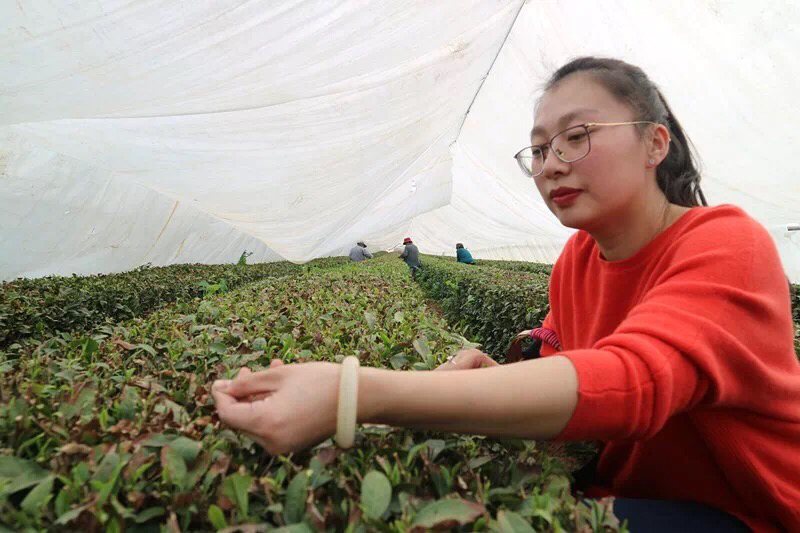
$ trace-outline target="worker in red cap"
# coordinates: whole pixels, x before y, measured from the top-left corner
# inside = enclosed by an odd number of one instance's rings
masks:
[[[415,279],[416,273],[420,267],[419,258],[419,251],[417,246],[412,241],[410,237],[406,237],[403,241],[404,246],[404,250],[400,256],[410,268],[412,279]]]

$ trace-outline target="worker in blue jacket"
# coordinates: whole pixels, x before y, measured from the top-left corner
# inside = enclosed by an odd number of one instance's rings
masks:
[[[470,252],[466,249],[462,243],[456,243],[457,262],[469,264],[474,265],[475,261],[472,256]]]

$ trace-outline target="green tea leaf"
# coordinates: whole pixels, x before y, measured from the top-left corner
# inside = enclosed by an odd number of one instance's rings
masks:
[[[48,476],[49,472],[43,469],[37,464],[31,461],[12,456],[0,456],[0,498],[18,491],[38,484]]]
[[[163,516],[166,512],[163,507],[151,507],[153,508],[146,509],[139,513],[135,516],[134,520],[137,524],[141,524],[149,521],[157,517]]]
[[[211,504],[208,510],[208,518],[213,527],[218,530],[223,529],[228,527],[227,522],[224,516],[223,512],[217,505]]]
[[[499,533],[535,533],[535,531],[531,525],[522,517],[514,512],[502,510],[497,513],[497,521],[499,529]]]
[[[151,346],[147,344],[142,343],[137,345],[137,348],[142,350],[155,357],[157,354],[156,350]]]
[[[418,527],[444,529],[467,524],[485,512],[485,507],[477,503],[468,501],[461,499],[446,499],[434,501],[422,508],[416,515],[411,527]]]
[[[476,469],[489,462],[494,458],[488,454],[487,456],[477,457],[469,460],[467,463],[468,468],[472,469]]]
[[[81,462],[73,467],[72,472],[73,479],[76,484],[81,485],[85,483],[89,480],[90,476],[90,472],[87,463]]]
[[[142,444],[143,446],[152,447],[161,447],[165,446],[174,440],[175,440],[176,436],[174,435],[167,435],[159,433],[160,434],[155,434],[146,439]]]
[[[366,474],[363,479],[361,490],[361,501],[364,512],[370,518],[376,520],[380,518],[386,510],[391,502],[392,492],[392,487],[387,477],[383,474],[374,470]]]
[[[202,448],[202,444],[201,443],[185,437],[180,436],[167,445],[176,451],[183,459],[187,463],[191,463],[196,459]]]
[[[88,508],[90,504],[86,504],[88,505],[81,506],[71,510],[61,515],[54,523],[58,525],[63,525],[68,523],[77,518],[84,511]]]
[[[271,530],[271,533],[313,533],[313,531],[307,524],[303,523],[298,523],[290,525]]]
[[[113,508],[118,514],[122,518],[128,520],[135,520],[136,516],[131,510],[125,507],[121,504],[117,498],[113,497],[110,500],[110,501]]]
[[[420,338],[414,339],[414,349],[421,355],[423,359],[427,359],[431,354],[431,350],[429,345],[428,347],[428,340],[423,337],[418,337]]]
[[[399,354],[394,356],[390,358],[390,363],[395,370],[400,369],[404,367],[408,364],[408,359],[403,355]]]
[[[268,346],[267,340],[263,337],[258,337],[253,340],[251,348],[255,351],[262,351],[266,350],[267,344]]]
[[[89,384],[89,385],[82,387],[78,393],[77,397],[70,402],[65,402],[59,407],[64,414],[65,418],[69,419],[82,414],[90,412],[91,408],[95,406],[96,400],[96,390],[94,384]]]
[[[68,491],[66,488],[62,488],[59,492],[55,499],[54,505],[55,509],[56,516],[59,516],[65,513],[69,510],[68,499]]]
[[[196,460],[187,473],[186,484],[188,488],[195,486],[200,480],[203,475],[207,472],[211,464],[211,454],[204,451]]]
[[[223,494],[236,504],[239,513],[242,518],[247,518],[249,510],[249,496],[248,492],[254,478],[249,475],[233,474],[225,479],[223,486]]]
[[[210,344],[209,347],[209,351],[214,354],[221,355],[225,355],[227,352],[227,346],[223,343],[217,341]]]
[[[140,399],[138,391],[135,387],[124,386],[119,407],[119,416],[133,421],[137,412]]]
[[[30,491],[22,501],[20,507],[29,514],[37,516],[41,511],[45,507],[52,497],[51,493],[55,476],[48,475]]]
[[[570,488],[570,484],[568,479],[564,476],[559,476],[554,478],[550,481],[545,489],[545,492],[555,497],[561,497],[562,494],[569,492]]]
[[[187,469],[186,464],[181,454],[174,448],[168,445],[163,447],[161,451],[161,462],[165,477],[181,489],[185,488],[185,483],[187,476]]]
[[[92,338],[86,338],[83,344],[83,348],[82,355],[87,360],[91,358],[91,355],[97,351],[99,346],[96,340]]]
[[[433,460],[443,451],[448,447],[447,443],[443,440],[439,439],[429,439],[424,443],[428,446],[430,460]]]
[[[286,494],[284,512],[284,518],[285,522],[291,524],[299,522],[304,518],[306,506],[305,502],[307,494],[308,476],[307,471],[302,471],[295,475],[287,487]]]
[[[413,345],[415,349],[426,363],[430,362],[431,354],[431,350],[429,346],[426,338],[421,337],[413,340]]]
[[[107,501],[110,496],[116,492],[117,488],[117,481],[123,468],[127,463],[127,461],[120,461],[114,468],[108,481],[102,482],[102,487],[97,495],[97,505],[102,506]]]

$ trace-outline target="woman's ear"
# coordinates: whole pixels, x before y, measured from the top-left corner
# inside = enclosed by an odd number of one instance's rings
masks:
[[[662,124],[657,124],[651,136],[648,151],[648,167],[656,167],[666,158],[669,151],[670,139],[670,135],[667,127]]]

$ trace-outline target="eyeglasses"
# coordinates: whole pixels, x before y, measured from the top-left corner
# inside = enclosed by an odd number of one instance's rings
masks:
[[[590,134],[590,128],[605,126],[613,126],[647,124],[656,124],[649,121],[633,121],[631,122],[605,123],[588,123],[568,128],[554,135],[548,143],[530,146],[521,150],[514,156],[523,172],[530,177],[536,177],[542,174],[547,156],[550,150],[561,160],[566,163],[571,163],[584,158],[588,155],[591,149]]]

